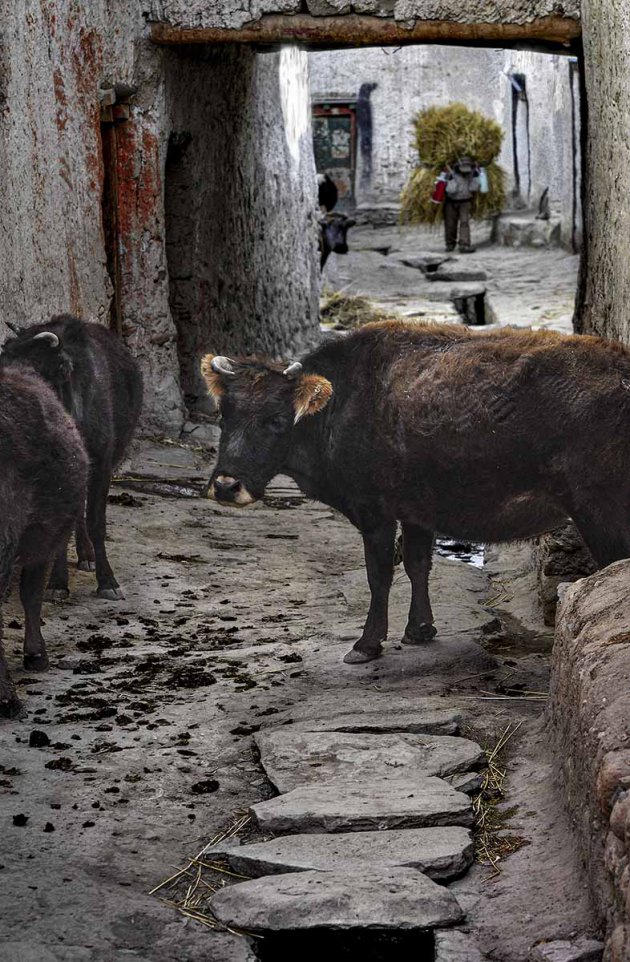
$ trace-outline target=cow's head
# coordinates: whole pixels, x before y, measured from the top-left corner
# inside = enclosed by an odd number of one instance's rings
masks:
[[[342,214],[329,214],[320,221],[324,244],[324,249],[337,254],[348,254],[347,231],[356,224],[356,221]]]
[[[72,361],[64,350],[58,335],[52,331],[43,329],[40,325],[34,328],[19,331],[18,336],[7,341],[4,345],[0,354],[0,366],[21,365],[30,367],[50,384],[61,391],[65,383],[70,379],[72,372]]]
[[[324,408],[332,395],[332,386],[326,378],[313,374],[305,374],[299,361],[287,365],[248,359],[234,360],[221,356],[208,355],[202,360],[201,369],[210,393],[218,404],[222,419],[222,432],[217,465],[208,485],[208,497],[231,506],[245,506],[261,498],[268,482],[282,469],[290,449],[294,428],[303,417],[313,415]]]

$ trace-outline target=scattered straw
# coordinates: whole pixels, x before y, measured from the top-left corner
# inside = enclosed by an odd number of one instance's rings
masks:
[[[157,895],[163,903],[175,909],[183,915],[201,923],[212,929],[228,931],[241,936],[247,933],[226,927],[219,922],[211,912],[209,904],[213,895],[228,883],[228,879],[244,880],[248,877],[233,872],[222,862],[206,860],[202,857],[217,844],[235,837],[245,830],[251,821],[251,816],[246,813],[240,813],[228,828],[216,835],[201,851],[198,856],[190,858],[187,864],[150,891],[149,895]]]
[[[371,322],[391,319],[391,313],[387,313],[373,304],[368,298],[339,291],[325,294],[320,309],[320,317],[321,323],[339,330],[343,330],[355,328]]]
[[[475,858],[479,863],[491,866],[492,870],[488,880],[496,877],[501,872],[500,861],[527,844],[525,839],[505,832],[505,822],[515,810],[505,810],[499,808],[505,797],[504,784],[506,774],[503,759],[506,746],[522,725],[522,721],[517,724],[509,724],[501,734],[493,748],[486,751],[487,765],[482,772],[483,782],[480,790],[473,800],[473,811],[475,818],[474,838],[475,844]]]

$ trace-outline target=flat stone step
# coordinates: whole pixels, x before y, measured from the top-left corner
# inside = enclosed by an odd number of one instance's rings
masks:
[[[285,930],[342,929],[420,930],[453,925],[463,919],[463,913],[455,897],[446,889],[424,875],[409,869],[369,870],[361,874],[340,872],[301,872],[256,879],[221,889],[210,899],[210,908],[218,920],[227,926],[260,933]]]
[[[427,279],[431,281],[454,282],[466,282],[483,281],[487,279],[487,273],[480,269],[467,269],[451,266],[453,267],[445,267],[430,273],[426,274]]]
[[[413,868],[435,879],[445,880],[461,875],[473,861],[473,842],[470,830],[457,826],[440,826],[430,828],[338,834],[317,834],[281,836],[266,842],[242,845],[235,841],[223,843],[204,852],[204,860],[225,859],[234,872],[254,877],[298,871],[341,871],[363,873],[367,867],[383,869],[394,866]]]
[[[420,699],[416,697],[369,691],[342,691],[324,691],[315,699],[309,699],[293,707],[287,715],[294,723],[294,727],[302,730],[307,726],[310,731],[329,730],[356,732],[406,732],[410,733],[455,735],[459,731],[462,719],[461,712],[440,706],[435,698]]]
[[[374,734],[331,732],[309,732],[282,729],[258,733],[255,738],[266,774],[274,786],[282,793],[289,792],[302,785],[326,782],[336,779],[352,780],[356,778],[364,779],[371,775],[378,776],[402,769],[426,776],[445,776],[468,771],[482,762],[485,756],[479,745],[467,739],[453,736],[433,736],[403,733],[389,734]]]
[[[305,785],[278,797],[255,804],[250,808],[262,831],[277,834],[289,834],[323,832],[339,832],[415,828],[439,825],[472,825],[473,817],[470,797],[451,788],[443,779],[398,773],[394,770],[391,776],[349,781],[341,779],[328,784]]]

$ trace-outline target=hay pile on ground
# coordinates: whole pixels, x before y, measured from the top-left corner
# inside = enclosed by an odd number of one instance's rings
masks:
[[[368,298],[356,295],[351,295],[341,292],[326,293],[320,307],[320,317],[321,323],[336,330],[347,330],[362,326],[366,323],[391,319],[392,315],[375,306]]]
[[[484,219],[501,211],[505,201],[505,172],[496,162],[504,134],[500,125],[477,111],[473,111],[460,103],[454,103],[442,108],[431,107],[418,113],[414,120],[414,141],[421,163],[412,173],[401,195],[401,222],[411,224],[436,224],[442,217],[442,205],[433,203],[431,199],[436,179],[446,166],[454,163],[458,157],[469,156],[486,169],[490,189],[484,194],[478,193],[473,201],[472,216],[477,219]]]

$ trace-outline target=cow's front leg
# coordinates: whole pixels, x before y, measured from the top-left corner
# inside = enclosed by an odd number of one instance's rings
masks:
[[[79,570],[86,571],[95,571],[95,551],[87,530],[85,514],[84,511],[78,519],[76,524],[75,535],[77,558],[77,566]]]
[[[28,671],[42,671],[48,668],[49,662],[43,637],[41,633],[41,609],[46,581],[47,565],[46,563],[23,568],[20,583],[20,596],[25,615],[24,668]]]
[[[368,581],[371,593],[371,601],[368,615],[361,638],[357,641],[353,648],[344,658],[344,663],[353,664],[367,662],[380,656],[383,642],[387,639],[388,619],[388,601],[393,575],[393,564],[396,527],[394,522],[385,522],[377,527],[362,530]]]
[[[54,561],[48,581],[48,587],[46,593],[46,600],[54,602],[62,602],[68,599],[69,595],[69,580],[67,556],[67,546],[65,543],[63,547],[56,555]]]
[[[408,645],[418,645],[432,640],[436,633],[429,596],[428,583],[431,568],[434,536],[432,532],[414,525],[403,523],[403,563],[412,587],[412,597],[408,621],[402,643]]]

